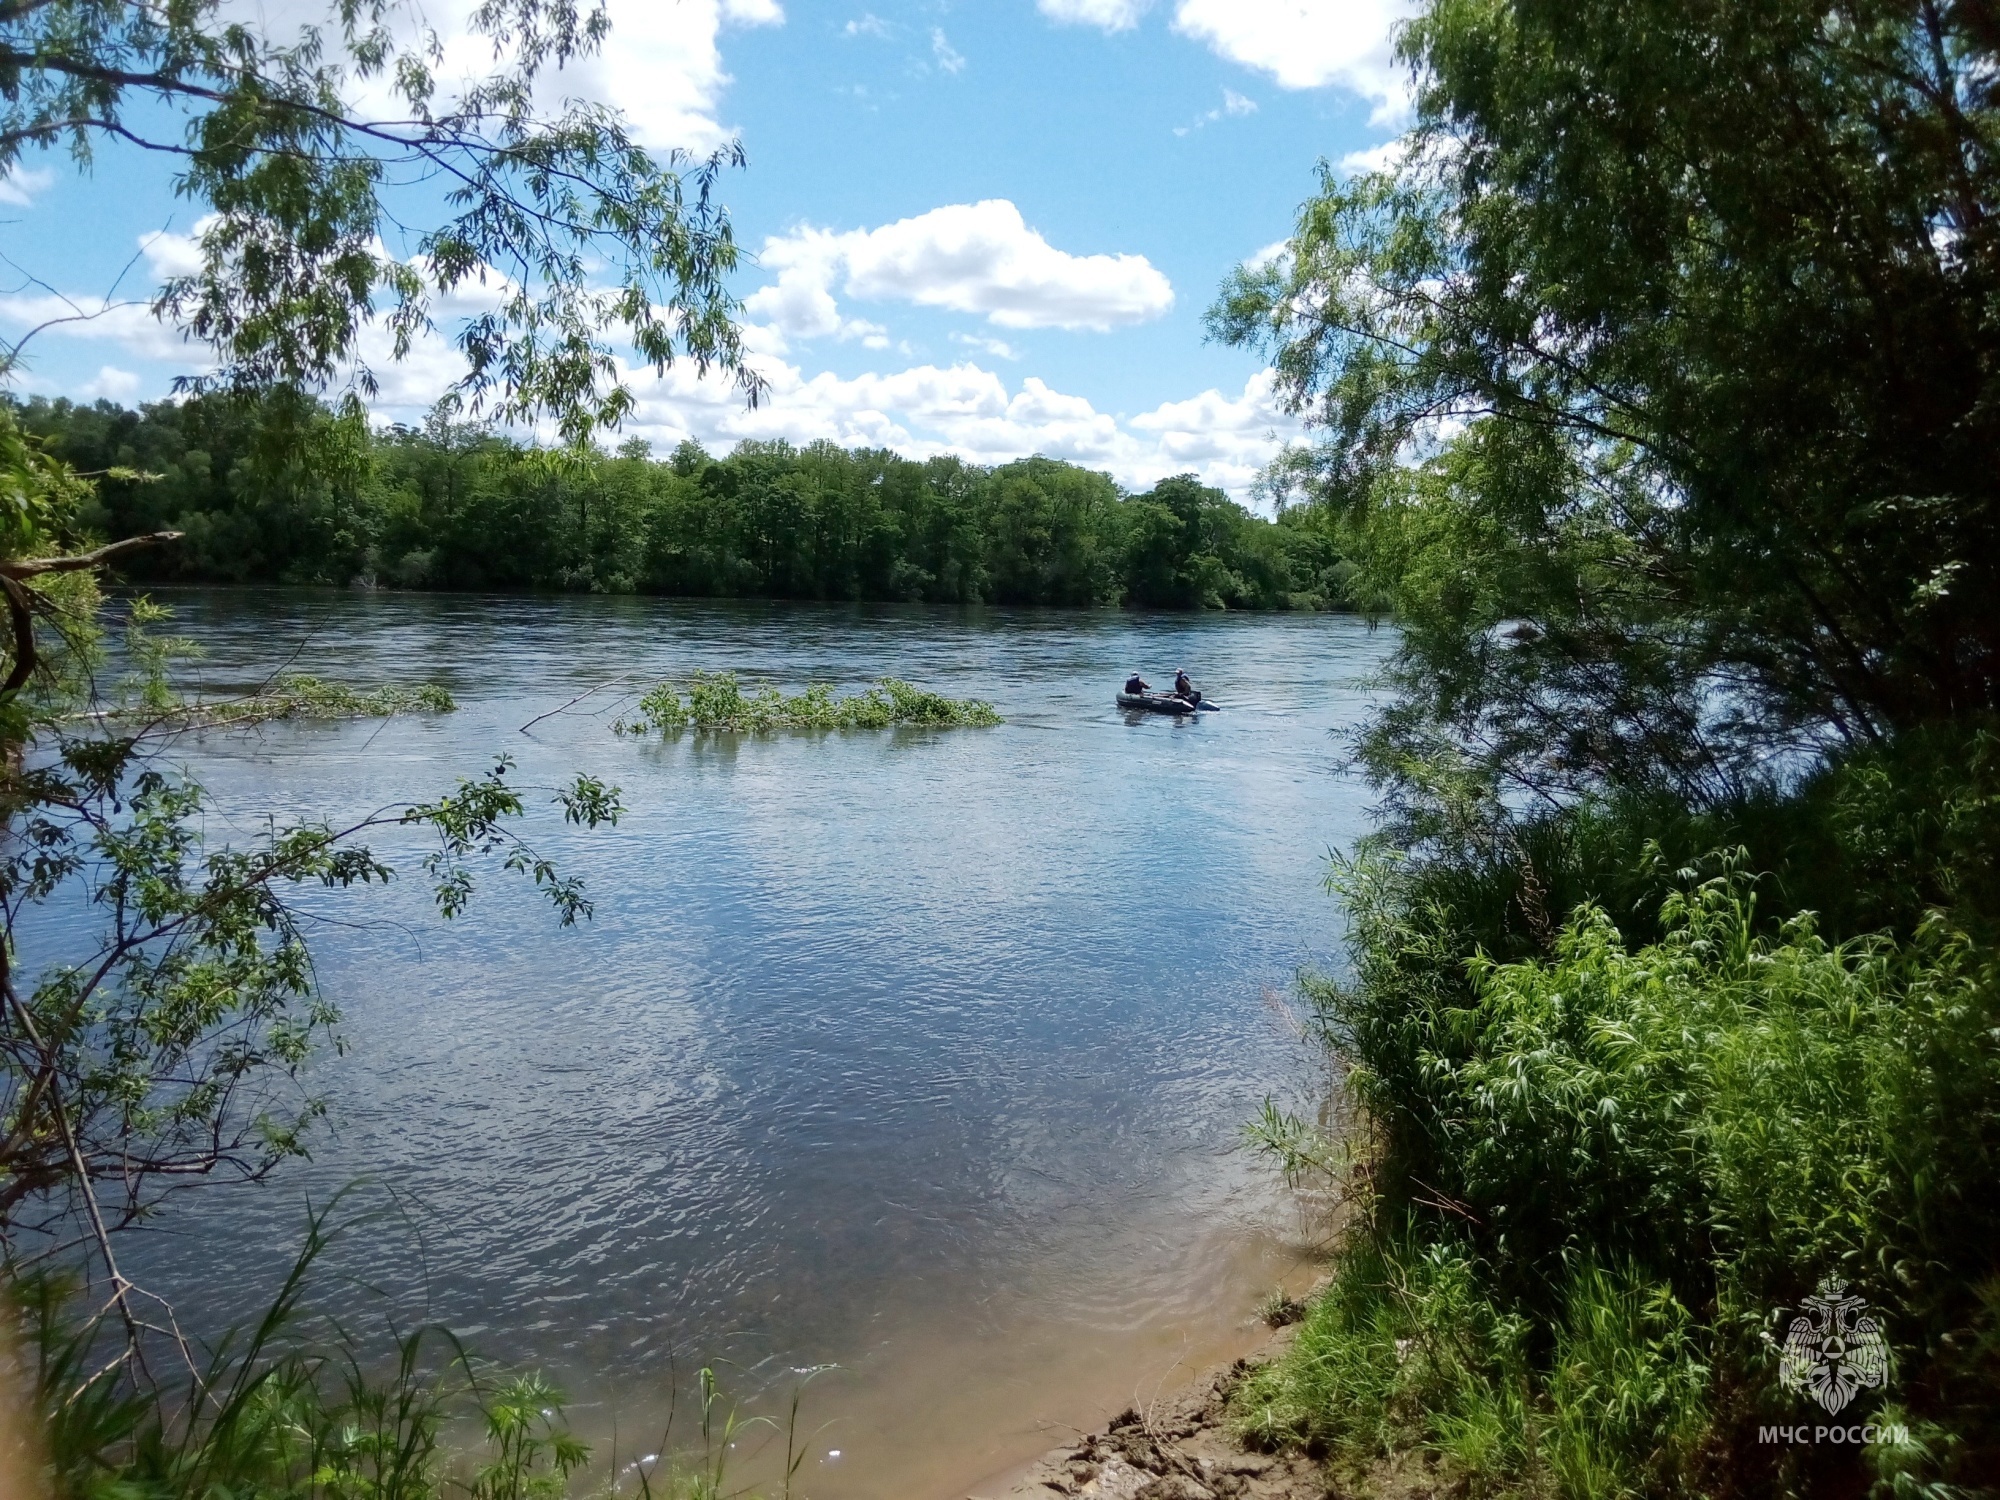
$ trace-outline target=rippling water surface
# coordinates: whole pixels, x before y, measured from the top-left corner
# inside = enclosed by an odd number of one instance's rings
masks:
[[[266,814],[343,814],[430,793],[503,752],[539,787],[587,770],[621,786],[629,813],[617,829],[582,835],[541,814],[531,835],[590,883],[595,922],[566,932],[526,893],[490,878],[472,915],[440,925],[416,879],[361,900],[318,898],[321,975],[345,1012],[349,1053],[315,1071],[331,1112],[312,1159],[260,1188],[185,1197],[143,1245],[143,1273],[205,1327],[236,1313],[297,1242],[305,1201],[365,1177],[354,1203],[401,1205],[329,1254],[322,1297],[448,1323],[486,1352],[555,1371],[579,1400],[578,1425],[627,1452],[653,1447],[674,1381],[708,1358],[749,1401],[781,1397],[797,1368],[838,1365],[807,1388],[807,1493],[944,1499],[1243,1341],[1256,1297],[1296,1267],[1290,1213],[1234,1141],[1264,1095],[1298,1088],[1303,1064],[1276,1005],[1300,965],[1334,957],[1340,916],[1319,885],[1325,853],[1363,831],[1366,792],[1339,772],[1340,739],[1367,706],[1362,681],[1391,643],[1353,619],[861,608],[206,590],[164,596],[205,651],[210,688],[242,687],[281,662],[355,684],[440,680],[462,704],[453,715],[208,737],[179,751],[218,799],[210,833],[247,832]],[[619,740],[609,724],[631,690],[699,667],[852,690],[885,674],[996,703],[999,729]],[[1226,710],[1191,723],[1121,714],[1111,695],[1132,666],[1161,682],[1184,664]],[[600,683],[600,690],[522,734],[521,725]]]

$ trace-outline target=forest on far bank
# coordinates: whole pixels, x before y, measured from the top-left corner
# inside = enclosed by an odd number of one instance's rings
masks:
[[[109,537],[181,529],[180,544],[133,557],[127,572],[135,581],[365,585],[413,589],[539,589],[685,596],[1283,610],[1352,608],[1352,575],[1323,513],[1296,507],[1266,520],[1188,474],[1129,495],[1109,475],[1039,455],[989,469],[947,455],[917,462],[885,450],[750,441],[722,459],[687,441],[664,459],[632,440],[612,454],[541,450],[479,428],[451,425],[376,430],[318,404],[280,395],[255,404],[211,397],[141,406],[5,397],[23,429],[42,438],[53,456],[99,479],[87,528]]]

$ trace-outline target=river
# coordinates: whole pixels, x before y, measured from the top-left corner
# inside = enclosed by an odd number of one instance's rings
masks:
[[[588,770],[624,789],[619,827],[585,834],[538,813],[529,835],[590,885],[595,921],[567,932],[517,883],[492,875],[469,916],[440,924],[417,878],[359,897],[310,895],[321,978],[344,1012],[349,1051],[313,1070],[330,1110],[312,1155],[264,1185],[184,1195],[130,1253],[127,1266],[203,1330],[240,1316],[297,1244],[305,1207],[361,1180],[339,1212],[374,1214],[327,1252],[314,1293],[363,1331],[430,1317],[496,1358],[546,1369],[572,1393],[576,1427],[619,1461],[656,1449],[671,1390],[706,1360],[751,1411],[770,1409],[814,1366],[801,1400],[805,1495],[947,1500],[1249,1341],[1258,1298],[1303,1268],[1299,1220],[1238,1136],[1266,1093],[1303,1098],[1313,1085],[1283,1007],[1299,966],[1337,960],[1340,913],[1320,885],[1326,853],[1364,831],[1368,794],[1338,763],[1390,637],[1348,617],[1171,615],[248,590],[161,593],[206,656],[194,673],[213,692],[249,686],[281,663],[357,685],[441,681],[461,704],[452,715],[203,735],[175,751],[215,797],[211,836],[248,832],[266,815],[336,815],[431,794],[504,752],[529,786]],[[853,690],[882,675],[992,700],[1006,721],[992,729],[621,739],[610,731],[621,698],[697,668]],[[1159,683],[1184,664],[1224,711],[1188,722],[1120,713],[1111,695],[1135,665]]]

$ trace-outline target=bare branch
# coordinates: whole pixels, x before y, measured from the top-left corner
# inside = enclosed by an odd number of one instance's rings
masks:
[[[179,531],[163,531],[121,539],[84,554],[63,557],[0,561],[0,578],[22,580],[50,573],[84,571],[101,566],[127,553],[180,540],[186,534]]]

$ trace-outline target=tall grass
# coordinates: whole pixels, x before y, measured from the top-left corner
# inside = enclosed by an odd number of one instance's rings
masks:
[[[744,1427],[709,1369],[701,1370],[698,1432],[662,1434],[658,1454],[623,1475],[593,1472],[591,1451],[567,1427],[565,1394],[538,1372],[508,1373],[484,1362],[444,1329],[422,1328],[370,1344],[337,1320],[312,1319],[305,1304],[310,1269],[331,1238],[324,1213],[312,1216],[302,1252],[256,1323],[204,1349],[164,1338],[132,1351],[108,1319],[83,1312],[82,1288],[58,1275],[17,1276],[7,1283],[16,1316],[12,1380],[0,1379],[0,1399],[13,1394],[37,1421],[39,1441],[0,1460],[23,1456],[47,1500],[560,1500],[571,1495],[628,1496],[643,1500],[714,1500],[747,1494],[728,1474],[733,1446]],[[787,1495],[800,1464],[790,1460],[782,1481]]]
[[[1845,1493],[1972,1494],[2000,1481],[2000,972],[1970,913],[1923,901],[1977,883],[1910,849],[1946,846],[1991,806],[1961,786],[1955,801],[1923,794],[1920,816],[1890,820],[1897,856],[1875,901],[1918,914],[1905,929],[1834,938],[1783,894],[1871,876],[1841,863],[1754,880],[1740,851],[1701,870],[1672,862],[1627,809],[1579,809],[1520,833],[1509,852],[1454,859],[1365,856],[1339,873],[1353,923],[1354,983],[1307,986],[1318,1036],[1343,1056],[1369,1135],[1350,1188],[1365,1209],[1290,1355],[1247,1382],[1236,1419],[1259,1442],[1312,1444],[1351,1468],[1416,1448],[1473,1493],[1567,1496]],[[1893,1351],[1889,1389],[1863,1395],[1843,1420],[1907,1424],[1909,1437],[1871,1449],[1766,1441],[1761,1427],[1828,1418],[1779,1384],[1777,1345],[1802,1298],[1835,1275],[1876,1310]],[[1829,828],[1828,809],[1856,808],[1852,778],[1754,811],[1805,849],[1882,835],[1879,816]],[[1333,1158],[1287,1120],[1265,1118],[1251,1132],[1293,1175]],[[1629,920],[1586,898],[1552,921],[1553,898],[1595,885]]]

